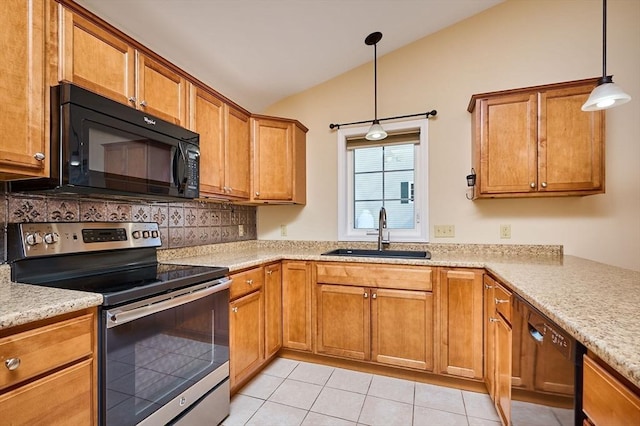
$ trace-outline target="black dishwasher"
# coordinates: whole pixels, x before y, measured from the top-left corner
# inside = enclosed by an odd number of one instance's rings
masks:
[[[538,310],[519,297],[515,297],[513,304],[514,321],[512,332],[512,389],[511,421],[513,426],[524,425],[540,426],[565,425],[583,425],[582,404],[582,380],[583,356],[586,350],[583,345]]]

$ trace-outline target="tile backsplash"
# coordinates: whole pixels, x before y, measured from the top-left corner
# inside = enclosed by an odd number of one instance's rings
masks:
[[[66,222],[89,221],[120,222],[126,221],[157,222],[159,226],[163,248],[174,248],[250,240],[257,239],[256,222],[256,207],[223,203],[191,201],[166,203],[146,203],[139,201],[132,202],[116,200],[92,199],[82,197],[70,198],[51,195],[28,195],[5,192],[0,208],[0,219],[5,230],[7,223],[24,222]],[[6,263],[6,230],[0,234],[1,261]],[[239,224],[243,229],[243,235],[239,236]]]

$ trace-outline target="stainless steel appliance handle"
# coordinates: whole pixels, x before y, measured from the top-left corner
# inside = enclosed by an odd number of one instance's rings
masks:
[[[170,294],[165,295],[162,300],[154,300],[158,298],[151,299],[149,303],[137,306],[118,308],[106,312],[107,320],[107,328],[112,328],[156,313],[183,305],[229,288],[231,283],[231,279],[225,279],[211,282],[216,284],[204,287],[204,288],[193,290],[187,289],[178,295]]]
[[[538,342],[542,343],[544,339],[544,335],[531,324],[529,322],[528,327],[528,331],[532,338]]]

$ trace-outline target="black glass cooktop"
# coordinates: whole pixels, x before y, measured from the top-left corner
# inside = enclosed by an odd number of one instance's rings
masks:
[[[56,279],[44,282],[34,283],[43,286],[98,293],[103,294],[103,306],[112,306],[171,291],[188,286],[198,284],[224,277],[228,272],[228,268],[155,263],[151,265],[139,266],[106,273],[101,273]]]

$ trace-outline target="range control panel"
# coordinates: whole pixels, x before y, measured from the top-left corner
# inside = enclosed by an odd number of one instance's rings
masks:
[[[112,250],[151,247],[161,247],[161,239],[158,224],[154,222],[94,222],[66,223],[49,222],[45,223],[30,223],[8,224],[7,234],[8,242],[8,254],[9,260],[31,257],[76,253],[91,251]]]

